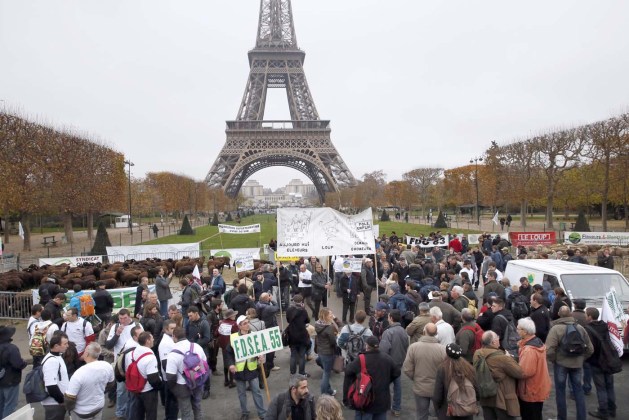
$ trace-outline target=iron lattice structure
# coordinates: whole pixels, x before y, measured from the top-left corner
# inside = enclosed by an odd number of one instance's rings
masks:
[[[316,187],[320,201],[324,201],[326,192],[338,191],[339,187],[355,185],[356,181],[331,141],[330,121],[320,119],[307,83],[303,67],[305,52],[299,49],[297,45],[290,0],[261,0],[256,44],[255,48],[248,52],[250,73],[236,120],[227,122],[226,142],[205,179],[210,187],[223,189],[228,197],[236,197],[246,179],[261,169],[274,166],[284,166],[298,170],[308,177]],[[282,88],[286,90],[291,120],[281,121],[264,120],[266,95],[269,88]]]

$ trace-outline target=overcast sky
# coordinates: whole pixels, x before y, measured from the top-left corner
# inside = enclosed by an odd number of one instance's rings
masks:
[[[355,177],[383,168],[389,181],[401,178],[402,173],[421,166],[456,167],[483,153],[493,139],[503,144],[547,130],[601,120],[629,109],[629,2],[579,0],[497,1],[293,0],[293,9],[298,45],[306,52],[305,71],[320,117],[332,121],[332,140]],[[0,103],[0,107],[18,108],[27,115],[60,126],[71,126],[102,139],[134,162],[133,176],[165,170],[203,180],[225,142],[225,120],[235,119],[248,77],[247,51],[254,46],[258,20],[259,0],[142,0],[0,0]],[[295,170],[271,167],[251,177],[272,188],[285,185],[290,178],[307,179]],[[289,119],[284,90],[272,89],[267,102],[266,119]]]

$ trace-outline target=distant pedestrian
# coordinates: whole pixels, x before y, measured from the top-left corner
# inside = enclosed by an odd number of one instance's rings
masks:
[[[154,234],[154,238],[157,238],[158,236],[159,229],[157,225],[155,223],[152,227],[152,228]]]

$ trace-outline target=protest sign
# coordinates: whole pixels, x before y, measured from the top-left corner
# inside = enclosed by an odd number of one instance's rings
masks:
[[[244,335],[240,335],[237,333],[231,334],[230,339],[231,345],[235,355],[236,362],[238,362],[272,352],[278,351],[283,349],[280,329],[278,326],[266,329],[254,332]]]

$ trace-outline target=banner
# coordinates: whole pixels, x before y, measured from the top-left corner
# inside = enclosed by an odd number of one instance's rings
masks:
[[[256,233],[260,233],[260,224],[257,224],[245,226],[235,226],[223,224],[219,224],[218,227],[219,233],[232,234],[243,234]]]
[[[235,355],[236,362],[240,362],[244,360],[266,354],[272,352],[278,351],[283,349],[280,329],[278,326],[266,329],[254,332],[244,335],[240,335],[236,333],[231,334],[230,338],[230,342]]]
[[[556,243],[556,235],[555,231],[551,231],[547,232],[509,232],[509,239],[513,246],[517,247],[520,246],[551,245]]]
[[[614,245],[621,246],[629,244],[629,232],[564,232],[564,244],[585,245]]]
[[[278,255],[277,251],[276,253],[275,251],[274,260],[275,261],[283,262],[287,262],[296,261],[300,259],[298,257],[290,256]]]
[[[55,265],[68,264],[73,267],[75,267],[80,264],[87,263],[91,263],[95,264],[98,263],[102,263],[102,256],[82,256],[78,257],[66,257],[44,258],[40,258],[38,262],[39,266],[48,265]]]
[[[188,253],[186,256],[193,258],[199,257],[199,243],[193,243],[171,244],[149,245],[123,246],[110,246],[106,247],[109,262],[125,261],[128,255],[132,257],[140,254],[148,256],[163,258],[167,252],[174,255],[165,258],[180,258],[184,253]]]
[[[260,259],[260,248],[238,248],[236,249],[224,249],[210,250],[211,256],[216,257],[225,256],[230,257],[231,260],[236,260],[248,257],[255,259]]]
[[[113,312],[116,313],[123,308],[129,309],[133,312],[135,305],[135,299],[137,291],[137,287],[130,287],[126,288],[106,289],[111,294],[114,301],[114,307]],[[32,289],[33,304],[39,303],[39,296],[38,289]],[[69,292],[65,294],[66,298],[66,307],[69,302],[74,293],[75,292]],[[151,285],[148,285],[149,292],[155,292],[155,284]],[[93,294],[96,290],[83,290],[87,294]]]
[[[624,349],[623,342],[620,335],[620,330],[625,328],[627,321],[627,316],[624,312],[621,304],[617,297],[614,289],[613,289],[605,295],[605,298],[602,303],[601,320],[607,323],[610,339],[619,356],[623,356]]]
[[[362,270],[362,258],[347,258],[343,260],[343,272],[355,272],[360,273]]]
[[[471,246],[481,245],[483,244],[479,244],[479,241],[480,237],[484,234],[468,234],[467,237],[468,237],[468,241]],[[492,240],[495,239],[498,234],[489,234],[489,235]]]
[[[236,272],[240,272],[254,270],[254,263],[253,258],[249,257],[243,257],[245,258],[236,259],[234,263],[236,270]]]
[[[430,239],[425,237],[423,238],[419,237],[415,237],[405,236],[407,245],[415,245],[421,248],[447,247],[448,247],[448,243],[446,237],[441,237],[435,240]]]
[[[374,238],[379,238],[380,234],[379,227],[380,226],[375,224],[371,227],[373,228],[373,232]]]
[[[287,256],[308,256],[312,255],[327,256],[341,254],[375,254],[375,248],[372,223],[372,212],[371,207],[356,215],[347,215],[329,208],[279,208],[277,212],[277,250],[280,255]]]

